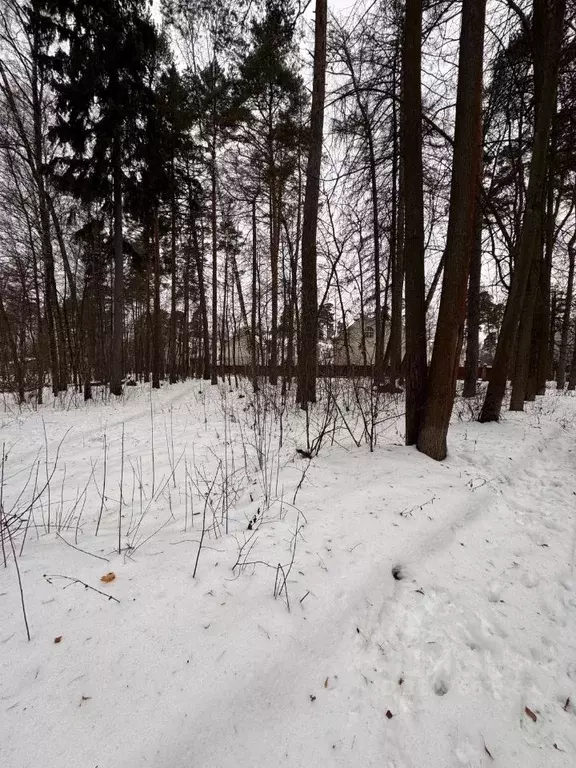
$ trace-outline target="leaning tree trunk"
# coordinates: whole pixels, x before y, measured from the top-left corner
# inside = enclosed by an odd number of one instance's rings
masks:
[[[317,232],[323,133],[326,74],[326,52],[327,0],[316,0],[315,41],[313,83],[310,128],[310,142],[306,174],[305,194],[303,212],[302,243],[302,293],[298,390],[298,401],[304,409],[310,403],[316,402],[316,378],[318,358],[318,338],[317,255]]]
[[[534,257],[524,300],[517,337],[515,365],[512,378],[512,388],[510,406],[510,411],[523,411],[527,392],[532,359],[533,347],[532,343],[535,307],[538,288],[539,258]]]
[[[113,310],[113,324],[112,349],[110,375],[110,393],[117,396],[122,395],[123,361],[123,337],[124,303],[123,268],[123,210],[121,152],[121,139],[118,132],[113,141],[112,157],[113,173],[114,263]]]
[[[406,0],[403,54],[403,70],[402,161],[404,172],[405,235],[404,254],[406,313],[405,324],[406,346],[405,369],[406,391],[405,438],[407,446],[417,443],[425,397],[427,365],[426,336],[423,189],[421,74],[422,46],[422,0]]]
[[[484,35],[486,0],[464,0],[462,8],[459,65],[452,178],[443,285],[429,378],[428,394],[417,449],[436,460],[444,459],[447,452],[447,435],[453,406],[466,306],[466,292],[474,231],[475,211],[478,201],[478,182],[481,164],[482,144],[482,86]]]
[[[543,195],[546,173],[548,146],[556,98],[556,89],[566,0],[533,0],[533,36],[543,40],[534,59],[536,102],[536,114],[529,182],[527,191],[518,252],[498,341],[488,388],[480,417],[481,423],[499,420],[506,387],[508,373],[535,251],[537,247],[543,208]]]

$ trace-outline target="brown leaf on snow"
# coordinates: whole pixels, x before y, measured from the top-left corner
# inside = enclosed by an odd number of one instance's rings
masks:
[[[393,714],[390,710],[387,710],[386,714],[386,718],[388,719],[392,719],[394,715]]]
[[[328,676],[325,680],[324,685],[325,688],[328,688],[329,683],[329,679]]]
[[[116,576],[114,572],[109,572],[107,573],[101,577],[100,581],[104,583],[109,583],[115,580]]]
[[[537,720],[537,716],[530,708],[526,707],[525,708],[525,712],[535,723]]]
[[[64,636],[58,636],[54,638],[54,642],[55,644],[59,644],[62,640],[62,637]]]

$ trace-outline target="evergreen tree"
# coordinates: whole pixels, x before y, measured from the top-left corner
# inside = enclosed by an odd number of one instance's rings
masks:
[[[122,394],[124,297],[123,274],[123,237],[124,189],[140,127],[140,118],[149,99],[146,73],[158,44],[157,34],[147,14],[144,0],[33,0],[33,5],[40,15],[45,39],[43,61],[52,74],[52,84],[56,94],[56,121],[52,132],[64,149],[52,166],[61,185],[85,201],[103,200],[109,205],[111,198],[114,235],[114,316],[110,372],[110,391],[116,395]]]
[[[261,169],[262,185],[268,192],[270,264],[271,272],[271,345],[269,366],[271,383],[277,383],[278,347],[278,328],[279,260],[283,198],[287,183],[297,167],[297,150],[303,139],[301,120],[305,99],[302,79],[298,73],[295,60],[294,13],[290,0],[267,0],[264,17],[252,23],[250,50],[240,66],[239,87],[242,100],[249,113],[245,129],[244,139],[251,147],[253,165]]]
[[[216,57],[197,75],[191,76],[191,86],[193,101],[193,112],[198,123],[201,140],[204,146],[210,181],[210,218],[212,261],[211,379],[212,384],[217,384],[218,340],[218,220],[217,213],[219,153],[236,129],[242,113],[235,93],[233,80],[228,76],[219,64],[218,59]]]

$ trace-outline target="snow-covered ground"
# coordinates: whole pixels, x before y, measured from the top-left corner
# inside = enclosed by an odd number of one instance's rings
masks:
[[[330,397],[332,417],[325,421],[326,397],[312,415],[307,443],[305,415],[264,391],[258,404],[248,389],[212,388],[196,381],[151,392],[145,387],[128,388],[124,400],[85,404],[73,397],[35,411],[6,406],[0,417],[0,445],[5,452],[3,506],[13,535],[2,540],[9,567],[0,567],[0,767],[7,768],[254,768],[329,766],[396,768],[498,767],[503,768],[567,768],[576,765],[576,583],[574,571],[576,532],[576,398],[550,393],[522,414],[507,414],[499,425],[478,425],[461,402],[449,438],[450,458],[437,464],[401,444],[401,402],[389,403],[377,416],[378,444],[370,453],[353,392]],[[17,571],[10,553],[23,551],[18,561],[31,642],[27,641]],[[324,431],[319,452],[312,460],[300,454]]]

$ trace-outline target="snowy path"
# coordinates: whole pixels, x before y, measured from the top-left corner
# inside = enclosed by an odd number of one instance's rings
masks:
[[[501,425],[456,424],[451,433],[449,460],[439,465],[389,440],[372,455],[365,449],[330,448],[315,459],[297,501],[306,518],[288,586],[292,610],[272,598],[275,570],[259,565],[234,578],[231,572],[238,546],[228,537],[209,542],[196,581],[191,576],[196,547],[193,536],[166,529],[132,560],[115,556],[107,565],[45,537],[31,543],[21,562],[35,636],[28,646],[23,637],[13,572],[0,573],[0,698],[0,764],[5,768],[141,768],[221,768],[331,766],[395,768],[542,768],[567,768],[576,764],[576,594],[573,570],[576,517],[575,399],[548,397],[528,414],[508,415]],[[269,563],[284,562],[296,522],[291,519],[263,521],[254,558]],[[118,578],[107,590],[122,601],[119,606],[75,587],[64,590],[41,579],[43,573],[70,573],[98,587],[99,576],[110,568]],[[286,480],[297,477],[298,459],[284,470]],[[144,406],[134,422],[147,418]]]

